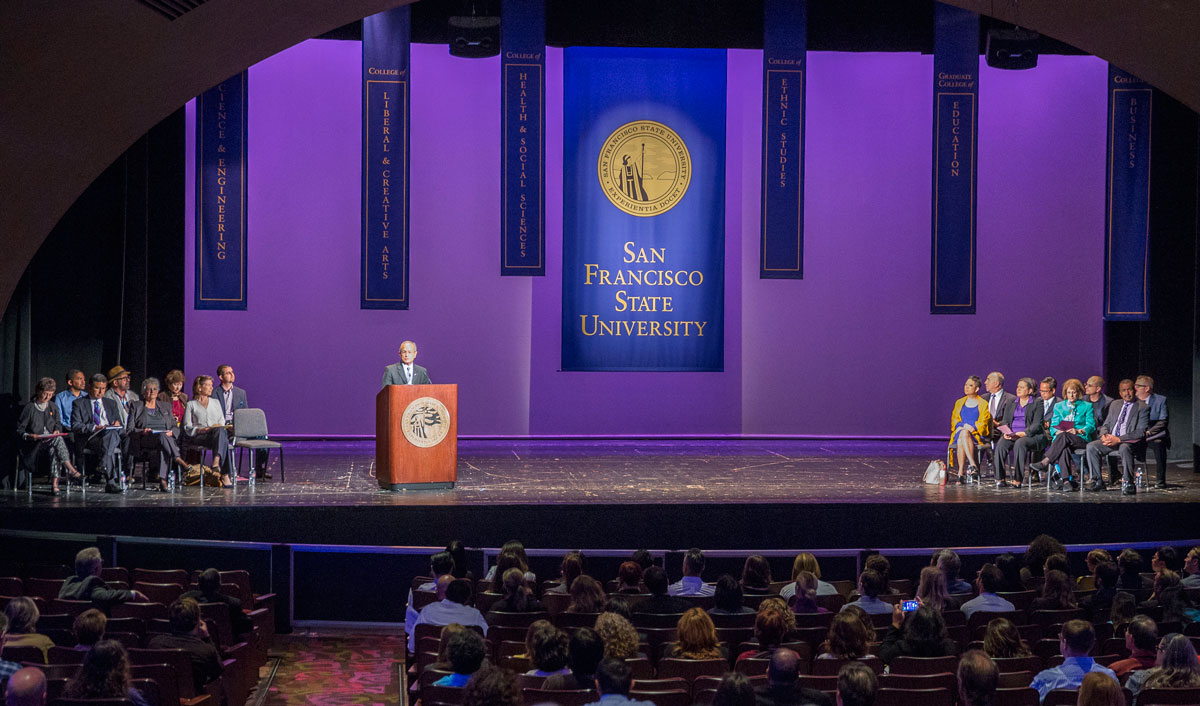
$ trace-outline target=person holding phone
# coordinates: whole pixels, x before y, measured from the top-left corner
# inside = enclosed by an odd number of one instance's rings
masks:
[[[213,387],[212,376],[200,375],[195,378],[193,385],[193,399],[188,402],[185,412],[183,424],[184,434],[191,444],[211,449],[214,453],[213,467],[220,473],[220,480],[222,488],[232,488],[233,484],[228,474],[230,449],[223,410],[219,402],[212,397]]]
[[[919,605],[919,601],[912,600],[897,602],[892,615],[892,627],[884,637],[879,652],[879,657],[887,665],[897,656],[936,657],[954,654],[957,645],[948,636],[944,620],[941,614],[929,606]]]

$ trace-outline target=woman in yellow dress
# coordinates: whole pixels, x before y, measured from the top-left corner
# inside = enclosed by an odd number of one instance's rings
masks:
[[[957,479],[960,484],[967,482],[967,476],[973,476],[977,483],[979,476],[979,471],[975,459],[977,446],[989,433],[992,421],[987,403],[977,394],[982,386],[981,378],[971,375],[964,384],[964,396],[955,402],[952,414],[952,434],[948,448],[956,451],[950,461],[957,461]]]

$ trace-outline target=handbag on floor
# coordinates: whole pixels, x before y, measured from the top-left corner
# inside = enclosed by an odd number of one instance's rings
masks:
[[[930,462],[924,472],[923,481],[926,484],[940,485],[945,482],[946,472],[946,462],[939,460],[935,460]]]
[[[184,475],[183,484],[186,486],[197,486],[200,482],[202,476],[206,487],[220,487],[220,474],[208,465],[192,464],[187,467]]]

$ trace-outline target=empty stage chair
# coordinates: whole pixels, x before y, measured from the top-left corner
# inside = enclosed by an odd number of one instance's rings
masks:
[[[285,476],[283,455],[281,442],[267,440],[268,432],[265,414],[261,408],[246,408],[234,410],[233,427],[233,440],[232,447],[237,453],[237,465],[241,465],[241,453],[243,449],[251,449],[252,455],[260,449],[269,455],[270,449],[277,449],[279,454],[280,481],[285,483]]]

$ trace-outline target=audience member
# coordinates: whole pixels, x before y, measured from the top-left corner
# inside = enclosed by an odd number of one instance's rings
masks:
[[[1135,704],[1141,691],[1146,688],[1200,688],[1200,663],[1195,649],[1188,637],[1177,633],[1172,633],[1162,638],[1158,646],[1157,653],[1156,666],[1150,669],[1132,672],[1125,684],[1133,694]]]
[[[836,702],[838,706],[874,706],[879,686],[877,677],[873,669],[860,662],[851,662],[841,667],[837,681]]]
[[[1079,607],[1085,611],[1085,615],[1092,623],[1106,622],[1110,619],[1111,605],[1117,591],[1116,586],[1119,576],[1119,572],[1116,565],[1110,562],[1102,562],[1096,566],[1093,572],[1093,584],[1095,588],[1095,592],[1079,600]]]
[[[767,673],[767,684],[755,688],[756,702],[757,706],[832,706],[832,701],[824,693],[799,685],[800,656],[794,651],[786,648],[780,648],[772,654]]]
[[[194,599],[199,603],[221,603],[226,605],[231,619],[232,632],[236,635],[243,635],[253,631],[253,621],[245,613],[240,599],[221,592],[221,579],[220,572],[213,567],[200,572],[197,583],[197,588],[184,593],[181,597]]]
[[[623,594],[643,594],[641,584],[643,570],[640,565],[632,561],[625,561],[619,565],[617,580],[617,588],[616,593]]]
[[[712,706],[755,706],[756,702],[754,686],[746,676],[735,672],[728,672],[722,678],[718,685],[713,699]]]
[[[492,604],[488,616],[489,622],[494,622],[491,615],[498,612],[509,613],[518,613],[539,612],[543,610],[542,604],[533,597],[532,590],[527,586],[523,572],[518,568],[511,568],[504,572],[501,583],[501,587],[504,597]]]
[[[566,633],[555,626],[548,620],[538,620],[531,624],[527,631],[525,640],[526,652],[532,667],[526,674],[533,676],[546,677],[556,674],[567,674],[568,637]]]
[[[522,706],[521,688],[515,675],[509,670],[500,667],[484,666],[476,671],[467,682],[463,693],[462,706]]]
[[[1145,435],[1147,446],[1154,454],[1156,462],[1156,489],[1167,489],[1166,472],[1167,451],[1170,447],[1167,400],[1163,395],[1154,393],[1154,380],[1150,376],[1142,375],[1136,378],[1134,386],[1136,397],[1149,408],[1149,426],[1146,430]]]
[[[631,667],[622,659],[607,657],[597,666],[595,682],[597,691],[600,695],[599,703],[609,706],[653,706],[650,702],[629,699],[628,695],[633,683]]]
[[[826,640],[822,646],[823,652],[816,659],[859,659],[868,654],[871,637],[868,631],[866,623],[856,614],[850,611],[842,611],[835,615],[827,636]]]
[[[728,659],[728,654],[720,648],[715,626],[708,614],[701,607],[692,607],[681,616],[677,624],[678,640],[668,654],[669,657],[697,660],[701,660],[721,658]]]
[[[1114,629],[1114,636],[1120,637],[1124,635],[1128,626],[1136,612],[1136,598],[1131,594],[1120,590],[1114,596],[1110,614],[1110,620]]]
[[[77,672],[67,683],[63,692],[64,697],[74,699],[129,699],[136,706],[147,706],[147,702],[141,693],[132,687],[128,658],[125,649],[119,642],[112,640],[101,640],[86,655],[82,664]]]
[[[452,623],[443,627],[440,633],[437,656],[434,662],[426,665],[425,670],[448,671],[452,671],[452,667],[449,656],[449,645],[455,634],[469,630],[469,629],[458,623]]]
[[[1136,400],[1132,381],[1127,379],[1120,382],[1120,401],[1112,404],[1105,417],[1099,425],[1097,438],[1086,445],[1086,464],[1090,472],[1091,482],[1084,490],[1101,491],[1105,489],[1103,468],[1111,453],[1116,453],[1120,459],[1123,478],[1127,486],[1136,494],[1134,450],[1144,442],[1145,432],[1149,425],[1149,408],[1143,403]]]
[[[1069,610],[1077,607],[1074,596],[1074,588],[1073,583],[1065,573],[1059,570],[1050,570],[1046,574],[1041,596],[1033,600],[1031,604],[1031,610]]]
[[[1021,577],[1021,573],[1023,566],[1022,558],[1018,557],[1010,552],[1006,552],[997,557],[995,563],[1001,574],[1001,581],[996,592],[1020,592],[1026,590]]]
[[[501,547],[501,555],[508,553],[514,553],[520,561],[526,568],[525,570],[528,572],[528,557],[522,542],[518,540],[508,540]],[[493,565],[485,577],[485,580],[493,581],[497,575],[502,577],[503,572],[498,570],[498,565]],[[536,576],[530,573],[527,573],[526,579],[528,584],[532,586],[537,586],[537,581]]]
[[[643,572],[655,564],[655,562],[649,551],[645,549],[637,549],[631,555],[630,560],[635,562],[642,568]]]
[[[31,598],[23,596],[10,598],[4,610],[8,623],[7,632],[4,637],[4,647],[35,647],[41,650],[45,661],[49,648],[54,646],[53,641],[47,636],[37,633],[36,629],[40,614],[36,605]]]
[[[953,654],[956,649],[955,643],[948,637],[944,620],[941,613],[929,606],[920,605],[917,610],[905,614],[898,603],[893,612],[892,627],[884,637],[878,653],[885,664],[889,664],[896,656],[929,657],[938,657]]]
[[[1051,475],[1051,489],[1062,490],[1069,484],[1072,490],[1079,490],[1082,475],[1074,468],[1073,453],[1083,451],[1095,432],[1095,416],[1091,403],[1083,398],[1083,386],[1079,380],[1072,378],[1064,383],[1064,401],[1055,406],[1049,431],[1051,442],[1040,461],[1031,464],[1031,469],[1046,473],[1053,465],[1060,469]]]
[[[950,597],[944,573],[937,566],[929,566],[922,568],[919,577],[918,586],[915,596],[922,604],[931,608],[940,613],[955,607],[955,601]]]
[[[193,385],[193,398],[187,405],[183,422],[184,438],[188,439],[190,444],[207,448],[213,452],[213,469],[219,472],[222,488],[233,488],[229,473],[231,467],[229,438],[225,425],[225,419],[220,403],[212,397],[213,389],[212,377],[205,375],[196,376]]]
[[[893,608],[892,604],[877,598],[885,589],[882,578],[876,571],[866,570],[860,575],[858,587],[860,595],[859,599],[842,607],[843,612],[851,604],[859,607],[869,614],[890,614]]]
[[[142,399],[132,402],[129,409],[129,421],[127,428],[132,438],[137,439],[135,448],[152,450],[157,453],[158,459],[156,474],[160,490],[164,491],[168,490],[167,477],[171,464],[175,464],[182,471],[187,465],[182,457],[178,441],[178,428],[172,412],[165,401],[159,397],[159,383],[156,377],[147,377],[142,384]]]
[[[821,580],[821,571],[817,560],[814,555],[808,552],[802,552],[795,557],[791,574],[793,583],[802,571],[807,571],[813,574],[818,580],[817,595],[834,595],[838,593],[836,588],[830,583]],[[780,592],[780,597],[787,601],[795,593],[796,587],[794,583],[784,585]]]
[[[1184,566],[1184,576],[1180,583],[1186,588],[1200,588],[1200,546],[1190,548],[1186,556]]]
[[[983,643],[984,653],[993,658],[1003,658],[1026,657],[1031,656],[1032,652],[1016,627],[1009,619],[1000,617],[991,619],[986,627]]]
[[[102,374],[96,374],[89,379],[88,396],[76,399],[72,408],[71,425],[77,459],[88,449],[100,455],[100,468],[106,480],[106,492],[115,493],[122,492],[119,483],[116,456],[120,446],[123,427],[120,420],[120,408],[116,401],[104,397],[107,386],[107,378]]]
[[[72,630],[76,640],[75,650],[88,651],[98,642],[104,638],[108,618],[99,610],[92,608],[82,612],[74,619]]]
[[[1020,488],[1026,471],[1027,451],[1032,444],[1028,439],[1040,437],[1042,433],[1043,407],[1042,402],[1034,397],[1036,382],[1031,378],[1025,377],[1017,383],[1013,414],[1008,431],[998,430],[993,455],[993,461],[997,487]],[[1008,480],[1008,459],[1011,452],[1014,457],[1015,467],[1013,478]],[[1018,443],[1023,447],[1016,451]],[[1035,448],[1033,454],[1037,453],[1041,450]]]
[[[743,604],[743,595],[741,586],[737,579],[728,574],[723,574],[717,580],[714,591],[714,606],[709,613],[715,615],[747,614],[754,613],[755,610]]]
[[[417,586],[416,591],[436,591],[437,578],[446,575],[452,575],[454,564],[453,557],[447,552],[442,551],[430,556],[430,575],[434,577],[434,581],[425,582]],[[414,591],[410,587],[406,609],[405,628],[407,636],[413,634],[419,614],[414,605]]]
[[[673,596],[686,595],[709,596],[714,595],[715,587],[702,582],[702,574],[706,563],[704,553],[698,548],[693,547],[687,551],[683,559],[681,580],[668,586],[668,593]]]
[[[1150,669],[1156,664],[1156,649],[1159,641],[1156,622],[1147,615],[1136,615],[1128,626],[1125,636],[1125,647],[1130,653],[1129,657],[1113,663],[1109,666],[1118,678],[1124,678],[1133,671]]]
[[[1055,570],[1062,572],[1069,580],[1071,573],[1070,564],[1064,552],[1063,553],[1053,554],[1046,558],[1044,566],[1044,575]]]
[[[1077,689],[1084,675],[1090,672],[1101,672],[1115,679],[1112,670],[1097,663],[1089,655],[1095,641],[1095,633],[1091,624],[1081,620],[1071,620],[1063,625],[1060,640],[1060,650],[1065,659],[1060,666],[1044,670],[1035,676],[1030,686],[1039,692],[1039,700],[1044,701],[1047,694],[1054,689]]]
[[[606,600],[605,592],[598,580],[586,575],[582,575],[575,578],[571,583],[571,602],[565,611],[573,613],[598,613],[602,611]]]
[[[594,689],[596,667],[604,657],[605,643],[594,630],[584,627],[576,629],[569,639],[567,661],[569,673],[549,676],[542,687],[548,690]]]
[[[1002,579],[1002,574],[995,564],[987,563],[979,571],[976,583],[979,593],[976,597],[962,604],[961,609],[968,621],[972,614],[978,611],[993,612],[1011,612],[1015,610],[1015,606],[1006,599],[996,595]]]
[[[163,381],[165,387],[160,396],[169,404],[177,427],[181,427],[188,400],[188,396],[182,390],[185,383],[185,377],[182,371],[178,369],[173,369],[167,373]]]
[[[629,620],[615,613],[606,612],[598,616],[594,628],[603,641],[605,658],[623,659],[634,658],[638,656],[638,638],[637,631]]]
[[[583,575],[583,557],[581,552],[576,551],[572,551],[565,554],[560,565],[560,574],[561,582],[546,591],[550,593],[570,593],[575,579]]]
[[[765,600],[760,606],[755,619],[754,634],[758,649],[745,651],[738,656],[738,660],[750,658],[760,658],[767,657],[784,642],[789,631],[794,623],[794,616],[785,604],[781,610],[779,606],[780,602]],[[793,621],[790,626],[789,618]]]
[[[629,621],[632,622],[633,614],[628,602],[624,597],[618,596],[610,596],[604,606],[603,612],[617,614]]]
[[[807,571],[801,571],[792,584],[795,588],[795,592],[789,601],[789,606],[794,613],[828,613],[829,609],[819,606],[816,599],[818,587],[818,580],[815,575]]]
[[[748,557],[745,562],[741,579],[742,593],[754,595],[766,595],[770,593],[771,573],[769,564],[765,557],[756,554]]]
[[[1085,557],[1085,564],[1089,574],[1094,578],[1098,566],[1103,563],[1115,563],[1113,558],[1107,550],[1103,549],[1091,549]],[[1077,583],[1084,581],[1085,577],[1081,576],[1077,579]]]
[[[446,545],[445,552],[450,554],[453,560],[454,564],[450,573],[457,579],[470,579],[474,584],[474,576],[473,572],[469,570],[469,562],[467,556],[467,550],[465,545],[461,540],[453,539]]]
[[[1044,568],[1046,559],[1052,554],[1065,554],[1065,547],[1059,540],[1043,533],[1034,538],[1029,545],[1024,556],[1024,566],[1021,573],[1023,587],[1027,590],[1040,590],[1044,580]]]
[[[999,671],[997,665],[984,653],[978,650],[969,650],[961,656],[956,672],[958,687],[958,703],[962,706],[991,706],[999,681]]]
[[[860,607],[856,605],[852,605],[845,608],[844,612],[851,615],[859,620],[862,624],[866,632],[869,643],[877,642],[878,640],[871,615],[869,614]]]
[[[1164,570],[1156,575],[1154,582],[1154,592],[1150,599],[1146,601],[1146,607],[1161,607],[1163,621],[1171,621],[1194,622],[1200,619],[1200,612],[1184,591],[1178,574],[1170,570]]]
[[[937,567],[945,574],[948,592],[953,595],[958,594],[968,594],[972,592],[971,584],[960,578],[961,560],[958,554],[951,549],[944,549],[940,552],[937,562]]]
[[[147,647],[154,649],[181,649],[188,653],[192,664],[192,671],[196,692],[201,694],[205,685],[219,678],[223,671],[222,659],[209,633],[207,625],[200,614],[199,604],[192,598],[181,598],[174,601],[169,607],[170,634],[157,634],[149,640]]]
[[[1166,545],[1157,549],[1151,560],[1151,568],[1153,572],[1160,573],[1165,570],[1173,571],[1177,573],[1182,569],[1183,563],[1177,549],[1172,546]]]
[[[432,683],[436,686],[462,687],[466,685],[471,676],[481,667],[486,655],[485,640],[476,632],[468,628],[452,635],[449,640],[448,655],[452,673]]]
[[[1117,584],[1117,589],[1130,590],[1137,590],[1154,587],[1152,579],[1140,575],[1143,564],[1143,560],[1139,552],[1131,548],[1126,548],[1120,552],[1117,558],[1117,562],[1120,573]]]
[[[682,614],[691,607],[690,603],[682,598],[668,595],[669,586],[667,574],[661,567],[653,566],[643,573],[643,582],[651,595],[633,607],[634,613],[662,614]]]
[[[126,602],[148,602],[148,598],[139,591],[134,590],[110,588],[100,575],[103,565],[102,557],[98,548],[91,547],[78,551],[74,561],[75,576],[65,579],[57,597],[64,600],[91,601],[102,611],[107,611],[114,605]]]
[[[1085,675],[1078,691],[1077,706],[1126,706],[1124,694],[1120,685],[1116,680],[1101,673],[1096,672]]]
[[[524,558],[524,551],[518,552],[514,550],[502,550],[498,556],[496,563],[492,568],[493,572],[489,578],[493,591],[500,591],[503,577],[508,570],[515,568],[522,572],[527,586],[536,587],[536,576],[529,571],[527,562]]]
[[[60,422],[66,429],[70,427],[74,402],[85,394],[87,383],[84,373],[77,369],[71,369],[65,375],[65,389],[57,393],[54,398],[55,405],[58,409]]]
[[[44,706],[47,698],[47,682],[45,674],[42,670],[35,667],[20,668],[16,663],[0,661],[0,668],[4,665],[16,665],[11,674],[0,673],[0,683],[7,683],[5,694],[5,700],[6,706]]]
[[[37,382],[32,400],[22,408],[16,430],[20,440],[19,451],[21,464],[29,472],[29,483],[36,468],[39,455],[45,455],[49,458],[52,487],[51,492],[56,496],[59,492],[59,479],[64,469],[72,478],[81,479],[81,475],[71,462],[69,450],[60,433],[64,432],[64,421],[58,407],[53,401],[56,383],[53,378],[44,377]],[[65,424],[69,425],[69,417]]]
[[[2,684],[21,668],[21,663],[0,659],[0,684]],[[8,618],[0,611],[0,645],[2,645],[8,626]]]
[[[450,576],[445,575],[438,578],[438,593],[442,598],[423,607],[414,626],[414,631],[408,634],[408,648],[410,653],[415,653],[415,626],[425,624],[441,626],[456,622],[468,627],[477,625],[486,636],[488,625],[483,616],[476,608],[466,605],[472,594],[472,589],[469,581],[465,579],[454,579]]]
[[[952,411],[952,435],[947,449],[955,451],[951,459],[957,469],[957,482],[961,484],[966,482],[972,477],[978,481],[979,470],[976,464],[976,447],[991,434],[992,422],[987,403],[979,395],[981,382],[978,376],[971,375],[964,384],[964,396],[956,401]]]

